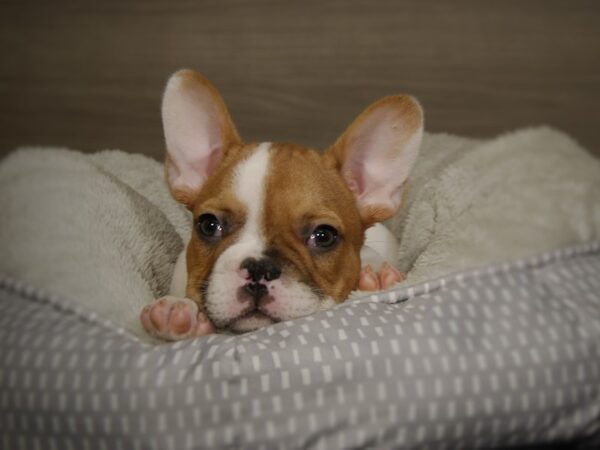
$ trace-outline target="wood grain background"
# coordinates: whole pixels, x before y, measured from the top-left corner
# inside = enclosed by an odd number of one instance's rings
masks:
[[[107,0],[101,2],[78,0],[3,0],[0,9],[0,151],[2,155],[17,145],[59,145],[89,151],[113,147],[163,158],[163,141],[159,113],[160,93],[169,74],[182,67],[193,67],[207,75],[220,89],[245,140],[290,140],[320,148],[330,144],[360,110],[375,99],[391,93],[408,92],[418,96],[426,109],[427,129],[476,136],[487,136],[519,127],[546,123],[566,130],[587,147],[600,154],[600,3],[596,0],[517,0],[485,1],[477,0],[337,1],[307,0],[300,2],[277,1]]]

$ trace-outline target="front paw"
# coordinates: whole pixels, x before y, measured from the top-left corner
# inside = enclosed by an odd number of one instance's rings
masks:
[[[169,341],[175,341],[214,333],[214,327],[205,313],[200,311],[197,304],[191,300],[186,298],[179,298],[171,296],[167,296],[161,298],[146,306],[142,311],[140,315],[140,319],[144,329],[150,334],[161,339]]]
[[[358,289],[362,291],[371,291],[384,290],[389,288],[395,284],[405,280],[406,276],[405,273],[399,271],[389,263],[384,262],[378,271],[374,271],[370,265],[368,265],[361,270],[358,283]]]

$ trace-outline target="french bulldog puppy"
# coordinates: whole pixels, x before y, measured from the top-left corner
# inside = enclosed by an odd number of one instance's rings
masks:
[[[219,92],[205,77],[191,70],[180,70],[170,77],[164,93],[162,115],[167,151],[165,166],[167,183],[174,198],[190,209],[194,221],[193,234],[176,264],[170,296],[159,299],[143,309],[140,320],[148,333],[165,340],[177,340],[208,334],[215,331],[246,332],[280,321],[301,317],[343,302],[353,289],[370,290],[386,289],[404,277],[387,261],[375,270],[369,265],[361,266],[361,253],[373,255],[364,247],[366,230],[391,216],[401,207],[406,182],[417,157],[423,133],[423,112],[418,102],[408,95],[394,95],[378,100],[361,113],[332,146],[323,153],[296,144],[271,142],[245,143],[240,137]]]

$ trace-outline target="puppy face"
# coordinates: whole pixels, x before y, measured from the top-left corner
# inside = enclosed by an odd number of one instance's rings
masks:
[[[168,152],[166,163],[167,179],[174,197],[190,209],[194,218],[194,230],[187,248],[188,277],[186,295],[200,304],[216,326],[239,332],[248,331],[279,321],[304,316],[344,300],[355,286],[360,269],[360,253],[366,228],[391,216],[399,206],[402,188],[414,161],[422,133],[421,110],[415,101],[406,96],[390,97],[366,110],[325,154],[298,145],[273,143],[243,144],[219,94],[207,80],[195,72],[181,70],[170,79],[163,101],[163,119]]]

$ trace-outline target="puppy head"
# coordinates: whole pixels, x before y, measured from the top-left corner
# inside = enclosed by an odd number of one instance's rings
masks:
[[[201,75],[188,69],[174,74],[168,82],[163,99],[162,111],[167,150],[165,166],[168,184],[174,198],[184,204],[194,215],[194,229],[187,250],[187,296],[200,304],[217,327],[238,331],[248,331],[274,322],[303,316],[344,300],[356,284],[360,268],[360,253],[366,229],[373,224],[391,217],[401,204],[403,187],[416,158],[422,134],[422,111],[416,100],[406,96],[387,97],[373,104],[362,113],[330,149],[323,153],[294,144],[260,143],[243,143],[217,90]]]

